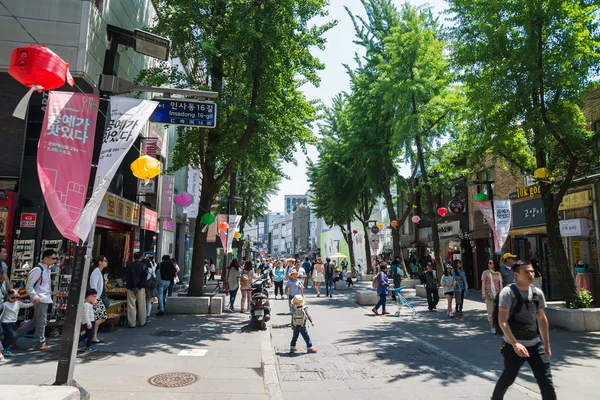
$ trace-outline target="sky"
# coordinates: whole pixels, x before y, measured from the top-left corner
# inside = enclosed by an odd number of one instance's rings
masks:
[[[353,25],[344,7],[348,7],[352,13],[364,16],[364,10],[360,0],[330,0],[328,20],[337,20],[338,24],[326,34],[327,43],[325,51],[315,49],[313,53],[326,65],[325,70],[320,71],[321,83],[319,87],[308,85],[303,88],[308,99],[319,99],[328,107],[331,103],[331,99],[338,93],[342,91],[350,92],[349,79],[343,65],[355,66],[354,58],[355,52],[360,51],[360,47],[352,43],[355,38]],[[309,146],[306,155],[298,148],[296,159],[297,165],[286,163],[283,168],[283,172],[291,178],[280,182],[278,193],[270,197],[269,207],[272,212],[282,212],[284,208],[284,195],[305,194],[309,188],[309,184],[306,172],[307,164],[306,159],[318,160],[318,152],[314,146]],[[444,11],[447,7],[446,0],[432,0],[426,1],[412,0],[408,2],[417,5],[430,4],[437,13]],[[398,9],[405,1],[395,0]],[[443,22],[444,16],[439,19]]]

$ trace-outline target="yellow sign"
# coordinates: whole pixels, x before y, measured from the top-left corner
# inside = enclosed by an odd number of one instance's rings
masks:
[[[115,207],[116,199],[114,196],[110,196],[110,194],[107,198],[107,212],[106,210],[107,215],[115,217]]]
[[[522,198],[526,197],[533,198],[540,194],[541,192],[540,186],[535,185],[537,186],[523,187],[517,188],[517,198]]]
[[[573,253],[574,262],[577,263],[581,260],[582,260],[582,256],[581,241],[572,241]]]
[[[559,206],[559,211],[580,208],[589,206],[591,202],[591,198],[590,191],[589,190],[565,195],[563,198],[562,202]]]
[[[117,208],[116,217],[120,219],[124,219],[125,205],[125,204],[124,200],[120,199],[118,199],[117,202]]]

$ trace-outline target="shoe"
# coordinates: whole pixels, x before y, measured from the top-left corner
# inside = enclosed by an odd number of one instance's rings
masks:
[[[155,315],[160,316],[164,315],[164,311],[157,311],[159,312]]]
[[[42,351],[48,351],[52,349],[50,346],[43,344],[45,345],[38,346],[34,348],[35,350]]]
[[[372,312],[377,315],[379,315],[378,311],[374,308],[372,308]]]
[[[319,294],[318,292],[317,297],[320,297],[320,293]]]
[[[332,298],[332,295],[330,293],[329,297]]]
[[[311,348],[307,349],[307,354],[313,354],[317,353],[317,349],[316,349]]]
[[[85,347],[85,351],[86,353],[90,352],[94,352],[98,350],[97,349],[93,347],[87,347],[86,349]]]
[[[448,313],[450,314],[448,314],[451,319],[454,318],[454,313],[450,312]]]
[[[244,313],[244,309],[242,308],[240,311],[240,313]]]
[[[496,332],[495,328],[491,328],[490,331],[490,333],[495,335]]]
[[[387,311],[383,311],[382,314],[384,315],[388,315],[391,313]]]
[[[297,348],[291,347],[290,348],[290,353],[292,354],[296,352],[297,352]]]
[[[13,340],[11,344],[11,348],[16,349],[21,348],[17,345],[17,341],[15,340]]]
[[[4,355],[0,352],[0,362],[6,361],[5,360],[5,359]]]
[[[100,339],[101,340],[94,341],[93,339],[92,343],[95,344],[99,344],[104,343],[104,341]]]
[[[2,354],[5,356],[11,356],[12,354],[11,350],[9,349],[4,349],[6,350],[2,351]]]

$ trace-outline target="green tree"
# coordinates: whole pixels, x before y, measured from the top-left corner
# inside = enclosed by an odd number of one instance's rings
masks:
[[[300,88],[307,81],[318,86],[319,80],[316,72],[324,67],[311,53],[311,47],[324,48],[325,40],[322,35],[333,26],[333,22],[314,27],[308,22],[313,18],[326,16],[327,0],[281,0],[276,2],[261,0],[153,0],[157,13],[157,24],[154,31],[171,39],[173,57],[180,59],[184,72],[162,67],[145,72],[141,77],[143,81],[155,84],[169,83],[179,87],[219,92],[217,128],[213,129],[190,128],[183,131],[179,138],[173,155],[175,168],[191,165],[202,169],[202,188],[199,207],[201,213],[210,212],[221,188],[238,162],[250,148],[262,148],[264,153],[277,155],[284,161],[292,161],[292,154],[298,143],[303,144],[313,139],[310,124],[316,117],[316,104],[307,100]],[[202,231],[204,227],[199,217],[196,222],[191,276],[188,295],[197,296],[203,293],[203,263],[207,233]]]
[[[586,122],[581,110],[582,95],[598,69],[600,58],[598,15],[598,1],[564,0],[526,0],[475,2],[468,0],[449,0],[451,13],[455,15],[452,29],[454,58],[466,87],[469,104],[472,109],[470,134],[463,136],[462,140],[475,158],[488,152],[505,158],[515,166],[530,173],[539,168],[547,168],[554,179],[539,180],[546,217],[546,228],[554,263],[567,302],[575,302],[577,293],[573,276],[560,235],[558,209],[567,190],[572,187],[574,177],[585,172],[598,158],[597,151],[598,135],[586,129]]]

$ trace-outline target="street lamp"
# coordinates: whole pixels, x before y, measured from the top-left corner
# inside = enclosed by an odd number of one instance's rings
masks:
[[[164,61],[168,62],[171,48],[171,41],[168,39],[136,28],[133,32],[134,45],[133,47],[135,52],[143,54]]]

